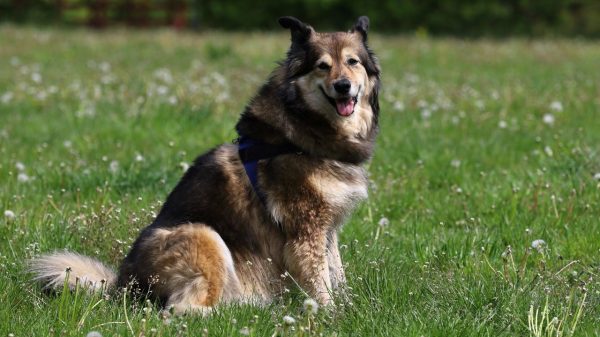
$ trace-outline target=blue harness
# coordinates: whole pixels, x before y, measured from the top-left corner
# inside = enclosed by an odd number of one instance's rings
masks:
[[[266,196],[262,190],[258,187],[258,161],[275,157],[279,155],[294,153],[301,153],[301,150],[297,147],[290,143],[286,143],[278,145],[270,144],[242,135],[237,140],[238,148],[238,152],[246,173],[253,188],[253,189],[263,204],[266,206]]]

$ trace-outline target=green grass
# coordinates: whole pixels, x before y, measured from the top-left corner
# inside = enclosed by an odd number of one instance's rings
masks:
[[[369,200],[358,208],[342,231],[341,244],[349,282],[351,303],[319,311],[314,317],[302,312],[302,296],[295,290],[266,308],[247,306],[224,306],[208,318],[184,316],[165,320],[154,305],[134,301],[119,294],[87,296],[82,293],[43,294],[27,273],[24,261],[40,253],[64,248],[97,257],[116,268],[140,229],[148,224],[182,173],[182,163],[190,163],[196,155],[236,137],[233,128],[240,111],[288,48],[288,34],[179,34],[168,31],[137,32],[116,30],[102,32],[50,30],[0,25],[0,211],[13,211],[14,220],[0,213],[0,336],[81,336],[96,330],[107,336],[239,335],[244,326],[255,336],[270,336],[277,331],[292,335],[389,336],[600,336],[600,179],[593,176],[600,172],[600,44],[590,40],[438,40],[372,35],[372,46],[380,57],[383,70],[381,131],[375,156],[369,166],[372,181]],[[297,318],[294,327],[282,327],[284,314]],[[547,243],[540,251],[530,247],[537,238]]]

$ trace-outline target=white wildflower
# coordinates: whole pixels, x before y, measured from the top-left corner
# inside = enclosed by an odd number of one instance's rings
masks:
[[[12,99],[14,95],[12,92],[8,91],[7,91],[0,97],[0,101],[5,104],[9,103]]]
[[[241,335],[248,336],[250,335],[250,329],[247,327],[243,327],[243,328],[239,330],[239,332]]]
[[[85,336],[88,337],[102,337],[102,334],[100,332],[96,331],[91,331]]]
[[[116,173],[119,169],[119,162],[115,160],[112,160],[109,165],[109,169],[112,173]]]
[[[4,213],[4,217],[8,220],[14,220],[16,216],[14,212],[10,210],[5,210]]]
[[[72,142],[70,140],[66,140],[63,142],[63,146],[66,148],[71,148],[72,146]]]
[[[550,109],[554,111],[559,112],[563,111],[563,106],[561,102],[559,101],[552,101],[550,105]]]
[[[140,154],[138,152],[135,156],[135,160],[136,162],[140,162],[144,161],[144,157]]]
[[[500,120],[498,124],[498,127],[502,129],[508,128],[507,127],[508,125],[506,121],[502,120]]]
[[[382,227],[388,226],[390,222],[388,218],[384,217],[383,217],[379,220],[378,225]]]
[[[593,177],[594,180],[596,180],[600,181],[600,172],[596,173],[595,173]]]
[[[186,162],[181,162],[179,165],[181,168],[183,172],[185,172],[189,169],[190,165]]]
[[[295,324],[296,320],[291,316],[287,315],[283,317],[283,321],[285,325],[291,325]]]
[[[166,95],[169,91],[168,87],[164,86],[165,85],[161,85],[156,88],[156,92],[157,94],[162,96]]]
[[[453,159],[450,164],[451,164],[451,166],[455,168],[459,168],[461,164],[461,161],[458,159]]]
[[[397,111],[403,111],[405,110],[405,106],[403,102],[399,101],[396,101],[393,106],[393,109]]]
[[[545,146],[544,148],[544,152],[545,152],[547,156],[552,157],[553,155],[553,151],[551,147],[549,146]]]
[[[535,249],[539,252],[542,252],[546,246],[546,242],[545,241],[541,239],[536,239],[538,240],[534,240],[531,244],[531,247]]]
[[[555,118],[553,114],[547,113],[548,114],[544,114],[543,118],[543,122],[548,125],[553,125],[555,121]]]
[[[42,79],[42,77],[39,73],[35,72],[31,74],[31,80],[36,83],[41,83]]]
[[[30,179],[30,177],[25,173],[22,172],[18,174],[17,179],[20,182],[28,182]]]
[[[15,168],[19,171],[24,171],[25,169],[25,165],[21,162],[16,162],[15,164]]]
[[[421,110],[421,117],[424,119],[429,119],[431,117],[432,113],[430,109],[424,108],[426,109]]]
[[[317,313],[319,307],[317,302],[314,299],[308,298],[303,302],[303,307],[305,311],[313,315]]]
[[[168,100],[169,104],[174,105],[176,105],[178,101],[177,97],[173,95],[168,98]]]
[[[109,72],[111,69],[111,65],[107,62],[104,61],[99,64],[99,69],[103,72]]]

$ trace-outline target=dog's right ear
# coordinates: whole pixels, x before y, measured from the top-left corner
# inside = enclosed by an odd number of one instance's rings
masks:
[[[292,42],[299,43],[305,43],[309,39],[311,35],[314,30],[311,26],[304,23],[298,19],[294,17],[288,16],[280,17],[278,21],[283,28],[290,29]]]

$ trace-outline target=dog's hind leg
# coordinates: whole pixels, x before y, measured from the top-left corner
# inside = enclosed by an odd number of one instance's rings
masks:
[[[229,301],[240,295],[240,284],[236,275],[231,254],[221,237],[214,230],[202,224],[189,224],[170,229],[158,229],[144,244],[148,250],[154,253],[147,257],[154,276],[158,278],[152,287],[158,297],[166,299],[166,307],[172,307],[176,313],[197,312],[204,314],[209,313],[216,304]]]

